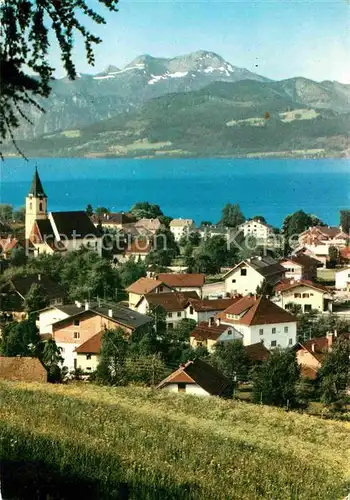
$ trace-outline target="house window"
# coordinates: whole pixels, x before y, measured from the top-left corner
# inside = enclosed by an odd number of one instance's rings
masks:
[[[163,288],[164,290],[163,286],[160,286],[159,288],[159,292],[163,292]]]
[[[294,298],[301,298],[301,293],[294,293]]]
[[[178,383],[178,392],[186,392],[186,383]]]
[[[86,370],[91,371],[91,367],[86,367]]]
[[[311,304],[305,304],[304,306],[304,310],[305,312],[309,312],[313,309],[312,308]]]
[[[86,356],[86,360],[91,360],[91,354],[87,354]]]
[[[79,326],[80,324],[80,323],[79,319],[74,319],[73,322],[73,326]]]
[[[236,279],[232,279],[232,283],[236,283]]]
[[[305,298],[309,298],[309,293],[303,293],[302,297]]]
[[[172,312],[168,312],[167,315],[168,318],[172,318]]]
[[[293,344],[293,340],[291,337],[289,340],[289,345],[292,345]]]
[[[284,329],[284,333],[288,333],[288,326],[285,326]]]
[[[228,330],[227,333],[229,335],[231,335],[233,333],[232,330]]]
[[[177,312],[177,317],[181,317],[181,312]]]
[[[80,333],[78,332],[74,332],[73,334],[73,338],[76,339],[80,339]]]
[[[173,325],[174,327],[173,323],[168,323],[168,327],[169,329],[173,329]]]
[[[276,327],[273,327],[272,330],[272,334],[276,334]]]
[[[271,347],[276,347],[277,346],[277,342],[278,341],[274,340],[272,341],[271,342]]]
[[[190,310],[190,315],[193,315],[194,311],[193,307],[191,305]]]
[[[241,271],[241,276],[246,276],[247,274],[247,269],[246,268],[242,268]]]
[[[263,329],[259,329],[259,335],[263,335],[264,331]]]

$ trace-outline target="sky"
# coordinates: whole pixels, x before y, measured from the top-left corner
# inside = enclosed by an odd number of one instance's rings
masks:
[[[278,80],[295,76],[302,76],[316,80],[337,80],[344,83],[350,83],[350,0],[241,0],[185,0],[120,0],[118,13],[112,13],[100,7],[97,0],[87,0],[88,5],[105,15],[107,23],[104,27],[87,23],[94,33],[103,38],[103,43],[96,48],[96,66],[91,68],[84,60],[83,45],[77,39],[75,52],[78,72],[95,73],[112,64],[121,68],[138,56],[145,53],[158,57],[173,57],[198,50],[208,50],[218,53],[230,63]],[[59,69],[59,55],[56,49],[52,58],[53,64]],[[58,69],[57,75],[63,76],[62,70]]]

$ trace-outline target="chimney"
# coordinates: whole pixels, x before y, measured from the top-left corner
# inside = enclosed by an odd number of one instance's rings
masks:
[[[75,301],[75,305],[79,308],[83,307],[82,306],[82,303],[79,301]]]
[[[90,305],[88,301],[85,301],[85,311],[89,310]]]
[[[332,345],[333,341],[333,334],[330,332],[328,332],[327,335],[327,344],[328,350],[331,350]]]
[[[315,343],[312,343],[311,348],[312,352],[315,352]]]
[[[216,318],[215,323],[216,321],[216,326],[220,326],[221,322],[221,319],[220,318]]]
[[[113,316],[113,310],[112,309],[108,309],[108,315],[111,319]]]
[[[41,274],[38,274],[37,278],[39,282],[40,280],[41,282]]]
[[[214,318],[212,317],[211,316],[208,320],[208,326],[211,327],[212,327],[214,322]]]

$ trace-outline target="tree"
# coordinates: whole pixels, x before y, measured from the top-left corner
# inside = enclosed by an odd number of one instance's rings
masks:
[[[44,308],[48,305],[49,301],[42,286],[39,284],[33,283],[25,298],[25,307],[26,311],[31,312],[38,311]]]
[[[94,212],[93,213],[93,208],[91,204],[88,204],[85,210],[86,214],[90,217],[93,216]]]
[[[339,261],[340,257],[340,253],[338,248],[333,246],[330,246],[328,251],[329,259],[328,266],[331,268],[337,267],[336,266]]]
[[[294,351],[290,350],[283,351],[279,350],[274,350],[270,355],[268,359],[259,366],[254,368],[253,377],[253,401],[256,403],[261,403],[270,405],[281,406],[287,405],[291,406],[296,403],[296,385],[300,376],[300,369],[298,365]]]
[[[128,348],[128,342],[125,338],[125,333],[123,329],[119,328],[113,330],[107,330],[103,333],[100,360],[96,373],[97,380],[103,384],[116,385],[125,385],[127,382],[126,360]]]
[[[22,225],[25,221],[25,216],[26,208],[23,206],[13,212],[13,220],[17,223],[21,223]]]
[[[119,271],[123,287],[127,287],[140,278],[146,276],[146,265],[142,262],[135,262],[134,258],[130,258],[129,260],[120,266]]]
[[[340,224],[343,232],[350,234],[350,210],[341,210],[340,213]]]
[[[332,345],[332,350],[327,353],[319,372],[321,383],[321,396],[323,401],[327,404],[339,402],[346,397],[346,390],[350,384],[350,340],[347,338],[340,338]]]
[[[11,223],[13,219],[13,209],[12,205],[6,204],[0,204],[0,221]],[[1,101],[1,96],[0,98],[0,103]],[[0,130],[1,133],[1,128]],[[0,119],[1,121],[1,117]]]
[[[231,382],[244,381],[248,380],[248,373],[251,365],[250,360],[244,347],[242,342],[239,340],[231,340],[233,341],[223,342],[216,344],[214,353],[212,355],[210,360],[212,364],[228,378]]]
[[[222,211],[222,216],[219,222],[220,225],[227,227],[237,227],[245,221],[245,217],[241,211],[239,204],[233,204],[227,203]]]
[[[211,226],[214,224],[211,221],[207,220],[203,220],[200,224],[201,227],[206,226]]]
[[[298,236],[309,227],[317,225],[323,225],[322,221],[315,216],[308,214],[301,210],[296,212],[285,217],[282,228],[282,232],[285,239],[285,253],[288,254],[290,250],[298,240]]]
[[[152,219],[157,218],[164,215],[159,206],[160,205],[152,204],[148,203],[150,202],[139,202],[137,203],[131,207],[130,212],[133,215],[138,219],[146,218],[148,219]]]
[[[1,342],[1,353],[5,356],[32,356],[36,357],[40,356],[42,349],[41,339],[35,323],[35,319],[31,317],[27,320],[20,322],[14,322],[9,324],[4,327]]]
[[[32,123],[26,114],[26,106],[31,105],[37,109],[43,111],[42,107],[34,98],[38,96],[47,98],[50,93],[50,84],[54,70],[50,63],[49,49],[52,44],[51,31],[55,36],[61,51],[61,59],[69,78],[75,79],[77,75],[73,59],[73,46],[77,33],[83,40],[88,62],[93,65],[94,61],[93,44],[99,44],[102,40],[91,33],[82,23],[83,17],[98,24],[105,24],[104,18],[89,7],[88,3],[84,0],[73,2],[69,0],[3,0],[0,7],[1,40],[0,45],[1,82],[0,105],[0,134],[3,139],[9,137],[13,139],[13,130],[20,125],[20,118]],[[117,0],[97,0],[110,11],[116,11]]]
[[[202,272],[208,274],[214,274],[220,271],[220,268],[226,265],[231,265],[234,260],[238,250],[234,245],[228,245],[227,240],[221,236],[216,235],[202,241],[193,254],[193,259],[187,261],[186,265],[189,264],[193,272]]]
[[[61,370],[59,364],[63,363],[64,359],[61,354],[62,352],[62,348],[57,346],[56,342],[52,339],[48,339],[44,344],[43,349],[41,356],[41,360],[47,369],[48,373],[48,382],[61,382]]]
[[[25,265],[27,261],[27,257],[26,252],[24,248],[14,248],[11,252],[9,261],[10,259],[11,266],[17,267]]]
[[[110,212],[110,210],[108,208],[104,207],[97,207],[95,210],[95,212],[96,216],[101,217],[102,217],[106,214],[109,214]],[[87,209],[89,206],[88,204],[88,206]]]
[[[257,216],[254,216],[250,219],[254,221],[259,221],[266,224],[266,221],[265,217],[260,215],[255,215]]]

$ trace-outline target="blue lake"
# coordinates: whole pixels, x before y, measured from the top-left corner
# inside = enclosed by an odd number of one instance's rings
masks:
[[[239,203],[246,217],[263,214],[268,222],[279,226],[286,215],[299,209],[317,215],[329,224],[339,224],[339,209],[350,207],[350,162],[345,159],[323,159],[317,160],[287,159],[124,159],[41,158],[37,160],[8,159],[0,163],[0,203],[10,203],[17,207],[21,206],[28,191],[36,162],[49,202],[49,210],[83,210],[89,202],[94,207],[103,205],[114,211],[127,210],[137,201],[147,201],[159,204],[166,215],[193,218],[198,223],[203,219],[215,222],[220,218],[220,211],[227,202]]]

